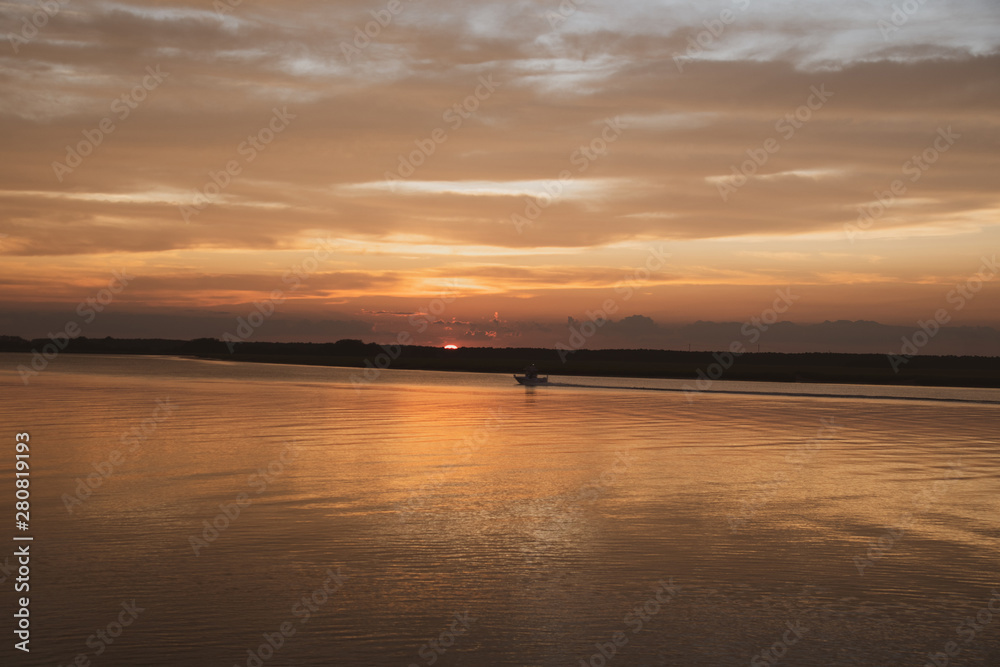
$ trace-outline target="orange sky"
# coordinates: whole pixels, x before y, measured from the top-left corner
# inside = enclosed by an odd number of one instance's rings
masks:
[[[419,342],[551,346],[566,339],[568,317],[580,322],[611,298],[615,320],[639,314],[668,329],[697,320],[743,323],[771,306],[777,290],[791,287],[800,298],[780,319],[805,324],[833,320],[870,320],[908,328],[946,307],[951,325],[1000,327],[1000,274],[957,308],[946,297],[976,274],[998,250],[998,99],[1000,95],[1000,8],[992,1],[925,3],[910,15],[893,13],[893,2],[787,3],[741,0],[705,5],[664,2],[327,2],[243,3],[219,13],[209,1],[135,2],[65,4],[39,19],[35,2],[0,5],[0,131],[5,159],[0,164],[0,333],[40,337],[80,316],[76,307],[105,288],[116,270],[135,276],[91,322],[82,322],[82,335],[221,336],[277,290],[281,297],[252,340],[390,340],[405,329]],[[660,346],[658,334],[620,329],[615,345]],[[654,252],[670,256],[646,272]]]

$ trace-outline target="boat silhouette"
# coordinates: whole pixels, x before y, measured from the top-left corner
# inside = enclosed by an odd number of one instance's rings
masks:
[[[534,386],[547,384],[549,379],[548,376],[542,377],[538,377],[538,370],[533,363],[524,369],[524,375],[520,376],[515,374],[514,378],[519,384],[527,386]]]

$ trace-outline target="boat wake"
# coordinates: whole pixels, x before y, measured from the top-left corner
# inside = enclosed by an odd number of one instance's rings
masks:
[[[704,390],[677,388],[599,385],[556,382],[549,381],[546,386],[557,387],[607,389],[647,391],[681,393],[689,395],[706,394],[761,396],[771,396],[801,398],[865,399],[876,400],[945,402],[952,403],[990,405],[1000,405],[1000,400],[974,399],[969,398],[902,396],[862,394],[844,394],[826,393],[736,390]]]

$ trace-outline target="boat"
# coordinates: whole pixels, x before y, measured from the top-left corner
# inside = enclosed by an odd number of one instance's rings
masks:
[[[532,364],[524,369],[524,375],[520,376],[515,374],[514,378],[519,384],[527,386],[534,386],[547,384],[549,379],[548,376],[543,377],[539,377],[537,368]]]

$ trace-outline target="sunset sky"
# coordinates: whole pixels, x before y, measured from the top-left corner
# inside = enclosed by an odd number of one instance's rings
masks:
[[[945,308],[951,325],[1000,327],[1000,277],[983,266],[1000,248],[1000,6],[993,0],[938,2],[578,2],[390,0],[264,3],[245,1],[0,2],[0,134],[4,159],[0,165],[0,333],[40,338],[75,320],[85,336],[221,337],[278,290],[282,296],[250,340],[390,341],[406,330],[420,343],[551,347],[567,338],[569,317],[579,323],[611,299],[618,322],[588,341],[589,346],[671,346],[663,331],[700,321],[743,323],[772,306],[780,289],[798,297],[780,319],[801,324],[863,319],[910,329]],[[90,323],[76,307],[106,288],[116,271],[133,277]],[[949,294],[978,273],[983,286],[959,308]]]

